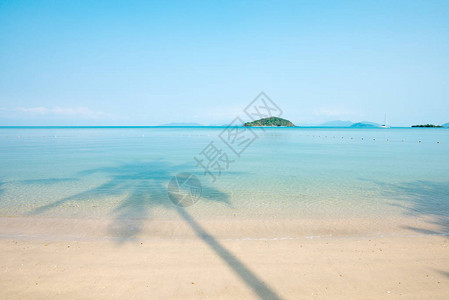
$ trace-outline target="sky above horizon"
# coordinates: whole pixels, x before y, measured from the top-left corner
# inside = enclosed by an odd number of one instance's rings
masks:
[[[318,124],[333,120],[370,121],[383,123],[385,112],[392,127],[426,123],[442,124],[449,121],[449,1],[188,1],[13,1],[0,1],[0,125],[157,125],[174,122],[209,124],[227,124],[239,115],[245,120],[243,110],[262,90],[285,112],[282,116],[297,124]]]

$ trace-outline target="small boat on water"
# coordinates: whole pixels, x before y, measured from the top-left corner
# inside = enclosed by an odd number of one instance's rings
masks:
[[[385,113],[384,120],[384,124],[379,127],[382,128],[390,128],[389,124],[388,126],[387,123],[387,118]]]

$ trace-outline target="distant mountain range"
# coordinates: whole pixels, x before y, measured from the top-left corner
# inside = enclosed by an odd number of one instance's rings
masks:
[[[442,125],[442,126],[446,128],[449,128],[449,122]]]
[[[365,121],[357,122],[355,123],[351,121],[335,120],[334,121],[330,121],[316,125],[306,125],[313,127],[313,126],[324,127],[343,127],[362,128],[369,128],[380,127],[380,124],[373,122]]]
[[[354,123],[354,122],[350,121],[338,120],[333,120],[335,121],[330,121],[315,125],[309,124],[301,124],[298,126],[315,127],[343,127],[362,128],[371,128],[380,127],[380,124],[374,122],[364,121]]]
[[[317,126],[330,127],[349,127],[354,124],[353,122],[349,121],[336,120],[334,121],[330,121],[323,123]]]

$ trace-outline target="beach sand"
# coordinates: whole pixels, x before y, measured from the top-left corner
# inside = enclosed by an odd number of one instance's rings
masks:
[[[349,234],[345,232],[328,235],[273,237],[289,227],[312,228],[319,223],[304,220],[301,227],[299,221],[284,222],[285,226],[275,226],[280,221],[243,221],[229,222],[228,231],[240,229],[240,236],[235,233],[225,234],[222,229],[224,221],[217,222],[197,221],[185,214],[184,220],[148,222],[140,228],[134,223],[112,224],[104,220],[83,220],[32,218],[0,218],[0,299],[52,299],[56,298],[73,299],[145,298],[158,299],[210,299],[276,298],[287,299],[310,298],[362,298],[366,299],[391,298],[422,298],[445,299],[449,293],[449,240],[447,236],[424,234],[407,231],[393,231],[388,235]],[[259,231],[269,228],[270,224],[280,232],[274,230],[271,237],[263,238]],[[244,237],[253,230],[252,238]]]

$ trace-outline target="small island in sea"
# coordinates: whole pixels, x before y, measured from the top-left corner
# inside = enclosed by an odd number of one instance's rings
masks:
[[[410,127],[419,127],[434,128],[443,128],[443,126],[439,125],[429,124],[425,124],[423,125],[413,125]]]
[[[355,128],[378,128],[381,126],[378,124],[373,122],[364,121],[356,123],[355,123],[348,127]]]
[[[290,121],[282,118],[276,117],[270,117],[268,118],[264,118],[251,122],[247,122],[242,126],[247,127],[295,127],[295,125]]]

